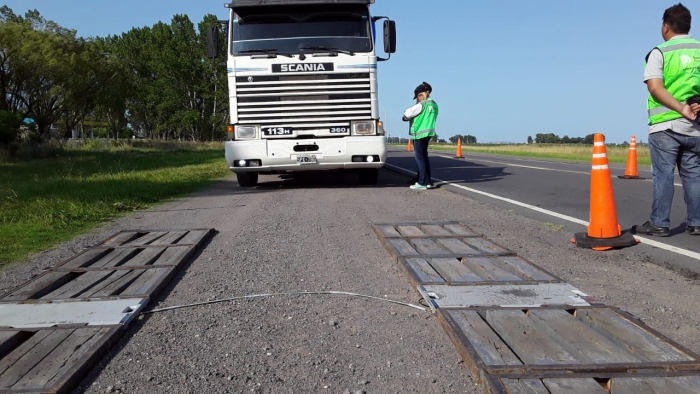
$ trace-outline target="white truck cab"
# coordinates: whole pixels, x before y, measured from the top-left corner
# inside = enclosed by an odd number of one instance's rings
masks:
[[[236,174],[240,186],[256,186],[259,173],[337,169],[351,169],[358,171],[361,184],[376,184],[379,169],[386,161],[387,140],[378,114],[377,61],[389,60],[376,56],[376,22],[383,19],[383,49],[389,56],[396,51],[396,23],[385,17],[372,17],[369,9],[374,0],[236,0],[225,5],[230,11],[229,21],[218,21],[226,24],[230,123],[227,128],[228,139],[225,143],[225,158],[230,169]],[[219,57],[218,25],[207,30],[207,53],[210,58]]]

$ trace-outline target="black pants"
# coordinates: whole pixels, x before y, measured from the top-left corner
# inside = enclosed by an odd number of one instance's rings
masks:
[[[415,158],[417,165],[418,179],[417,183],[424,186],[432,185],[430,164],[428,156],[428,148],[429,142],[432,137],[426,137],[424,138],[413,140],[414,146]]]

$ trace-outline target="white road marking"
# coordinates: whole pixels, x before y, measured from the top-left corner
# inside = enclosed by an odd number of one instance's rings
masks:
[[[522,207],[577,224],[584,226],[588,226],[589,222],[573,217],[545,209],[515,200],[474,189],[433,177],[433,179],[443,185],[448,185],[474,193]],[[673,246],[647,238],[635,235],[635,238],[639,239],[642,243],[682,255],[693,259],[700,260],[700,253],[695,252]],[[416,172],[394,165],[387,163],[384,165],[400,172],[412,175],[417,175]]]

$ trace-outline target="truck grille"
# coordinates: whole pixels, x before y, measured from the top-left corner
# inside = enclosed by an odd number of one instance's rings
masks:
[[[327,129],[331,127],[348,127],[351,120],[371,119],[371,86],[369,73],[335,73],[331,74],[315,74],[241,77],[236,77],[236,89],[238,105],[238,124],[258,124],[264,127],[291,127],[300,132]]]

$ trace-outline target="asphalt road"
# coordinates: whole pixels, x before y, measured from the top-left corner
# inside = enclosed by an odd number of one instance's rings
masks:
[[[232,177],[202,192],[117,219],[75,239],[32,257],[26,263],[0,273],[0,292],[4,292],[122,230],[215,228],[216,234],[148,307],[161,308],[247,295],[302,291],[345,291],[416,304],[420,298],[371,229],[372,223],[456,220],[593,296],[597,301],[629,311],[654,328],[693,351],[700,352],[700,316],[697,309],[700,292],[697,282],[648,262],[647,244],[603,253],[577,247],[568,242],[573,229],[581,230],[581,225],[553,226],[555,219],[529,217],[530,210],[472,193],[475,198],[458,194],[465,191],[454,186],[427,191],[413,191],[408,188],[410,178],[383,169],[376,187],[358,187],[356,176],[332,172],[279,177],[264,175],[258,188],[240,188]],[[459,355],[433,314],[413,308],[364,298],[329,295],[268,297],[197,306],[142,316],[129,326],[125,335],[73,390],[75,394],[112,393],[326,393],[330,394],[417,393],[480,393]],[[490,169],[491,164],[481,163],[471,186],[478,187],[516,180],[516,168]],[[408,155],[397,153],[391,163],[410,163]],[[465,165],[446,159],[434,160],[448,167]],[[524,180],[519,189],[529,190]]]
[[[454,152],[430,151],[433,178],[463,187],[450,187],[455,191],[477,199],[512,209],[542,222],[565,226],[566,230],[573,232],[586,232],[583,222],[588,222],[590,211],[590,163],[572,163],[550,160],[466,153],[463,159],[453,159]],[[680,180],[677,175],[671,221],[671,237],[663,238],[641,236],[642,243],[646,242],[650,261],[681,271],[693,277],[700,275],[700,238],[685,234],[685,205]],[[652,185],[650,169],[646,166],[639,168],[639,174],[644,180],[631,180],[617,178],[625,172],[624,165],[612,165],[611,172],[618,222],[624,230],[643,223],[649,218],[652,198]],[[413,153],[402,150],[392,150],[389,155],[388,164],[412,171],[416,169]],[[540,208],[549,212],[536,211],[529,207]],[[512,200],[521,204],[517,205],[503,199]]]

